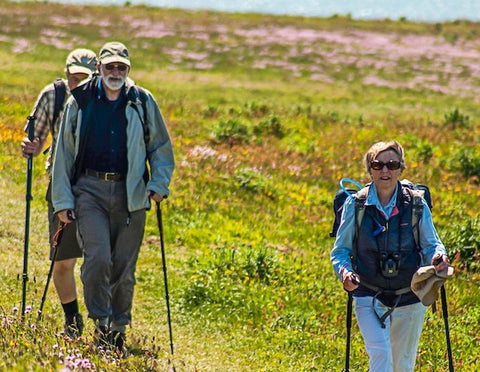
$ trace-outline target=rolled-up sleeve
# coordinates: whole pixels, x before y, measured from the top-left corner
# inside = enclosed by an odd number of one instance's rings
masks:
[[[439,237],[433,223],[432,219],[432,215],[430,210],[425,200],[422,198],[423,206],[423,213],[421,218],[419,222],[419,231],[420,245],[422,249],[422,253],[425,260],[425,265],[429,265],[434,255],[438,253],[445,255],[447,254],[446,249]]]

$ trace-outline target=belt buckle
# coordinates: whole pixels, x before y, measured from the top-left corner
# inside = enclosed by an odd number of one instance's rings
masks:
[[[111,172],[105,172],[104,175],[104,180],[106,181],[110,181],[110,177],[114,177],[115,175],[115,173]]]

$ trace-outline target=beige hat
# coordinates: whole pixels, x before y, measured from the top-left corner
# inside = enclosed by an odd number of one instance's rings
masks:
[[[128,51],[125,45],[119,42],[107,42],[102,48],[99,55],[99,60],[103,65],[114,62],[127,64],[125,65],[130,66],[130,60]]]
[[[411,286],[412,290],[426,307],[434,303],[438,298],[438,289],[444,284],[446,280],[452,277],[454,271],[454,267],[448,267],[448,269],[437,272],[434,266],[425,266],[419,268],[412,277]]]
[[[97,58],[95,53],[88,49],[84,49],[80,48],[72,51],[68,56],[66,60],[66,68],[69,74],[73,74],[78,73],[82,73],[90,75],[96,71]]]

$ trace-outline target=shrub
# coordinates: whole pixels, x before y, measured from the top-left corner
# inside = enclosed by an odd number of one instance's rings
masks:
[[[433,155],[433,150],[432,145],[426,142],[424,142],[419,145],[417,152],[419,160],[420,160],[425,164],[429,164],[430,161]]]
[[[254,102],[246,103],[244,106],[245,109],[244,114],[249,117],[253,116],[254,117],[259,117],[264,116],[270,112],[270,110],[268,106],[264,104],[260,104],[256,102],[252,101]]]
[[[189,270],[191,274],[188,285],[182,291],[182,298],[184,306],[190,310],[208,310],[201,313],[211,316],[221,316],[227,318],[235,313],[245,312],[251,315],[260,316],[259,306],[253,306],[257,300],[255,287],[269,284],[276,277],[278,270],[278,263],[276,257],[264,247],[257,249],[248,245],[241,244],[240,246],[215,246],[209,254],[188,261]],[[253,305],[247,307],[247,303]]]
[[[444,126],[447,127],[451,127],[451,129],[463,128],[467,128],[468,130],[469,124],[469,116],[460,113],[460,112],[457,107],[455,109],[448,113],[444,115],[445,120],[444,122]]]
[[[444,32],[443,35],[446,41],[453,45],[458,41],[459,37],[459,36],[457,33],[453,32]]]
[[[265,135],[272,135],[278,138],[284,137],[285,131],[277,116],[273,116],[269,118],[264,120],[263,120],[253,127],[253,133],[258,136]]]
[[[204,118],[208,118],[217,117],[220,113],[219,107],[211,104],[208,104],[202,111],[202,115]]]
[[[220,121],[214,130],[213,136],[216,140],[220,142],[224,142],[228,143],[232,145],[235,144],[248,143],[249,131],[247,125],[237,119],[230,119],[226,121]]]
[[[265,176],[260,172],[256,169],[252,168],[240,168],[235,171],[235,176],[240,186],[240,187],[252,192],[265,195],[272,199],[274,199],[276,195],[276,189],[270,179]]]
[[[459,265],[459,269],[466,269],[470,271],[479,271],[480,267],[480,259],[479,255],[480,247],[480,222],[478,217],[471,217],[464,215],[454,220],[460,222],[454,222],[450,225],[442,239],[449,252],[450,257],[455,257],[455,265]]]
[[[423,163],[424,164],[429,164],[431,159],[433,156],[433,148],[430,142],[426,141],[419,140],[415,141],[413,139],[411,140],[415,142],[415,156],[416,160]]]
[[[461,148],[459,152],[454,156],[453,161],[452,169],[459,172],[466,178],[473,178],[476,183],[480,182],[480,155],[475,149],[471,148]]]

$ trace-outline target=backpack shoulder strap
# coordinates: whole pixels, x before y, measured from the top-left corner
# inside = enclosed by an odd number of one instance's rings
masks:
[[[412,190],[410,189],[412,197],[412,226],[415,240],[418,250],[421,250],[420,241],[420,234],[419,221],[423,214],[423,209],[424,205],[422,201],[425,193],[421,190]]]
[[[54,107],[53,116],[51,124],[51,133],[55,132],[54,131],[54,126],[62,109],[66,95],[66,85],[63,79],[59,78],[53,82],[55,92],[54,99]]]
[[[147,109],[146,105],[147,99],[147,94],[143,88],[139,86],[135,85],[134,87],[137,93],[141,103],[143,111],[143,117],[141,116],[139,111],[136,105],[132,105],[132,106],[137,112],[139,116],[141,121],[144,134],[144,140],[146,145],[149,141],[150,137],[149,136],[149,132],[147,116]]]
[[[143,112],[143,118],[136,104],[132,104],[132,108],[133,107],[137,113],[140,119],[142,126],[146,151],[146,160],[150,157],[147,149],[147,145],[149,142],[150,138],[148,125],[147,106],[146,104],[148,97],[145,89],[137,85],[134,85],[134,88],[141,103]],[[149,167],[146,165],[143,177],[145,184],[149,181],[150,177]]]
[[[360,228],[365,211],[365,204],[367,196],[369,191],[369,187],[367,186],[358,191],[355,195],[355,231],[353,243],[352,248],[352,255],[351,259],[355,269],[356,264],[357,250],[358,252],[357,241],[358,237]]]
[[[356,226],[357,230],[360,227],[363,217],[365,210],[365,205],[366,199],[368,195],[369,188],[368,186],[363,188],[355,194],[355,212]]]

